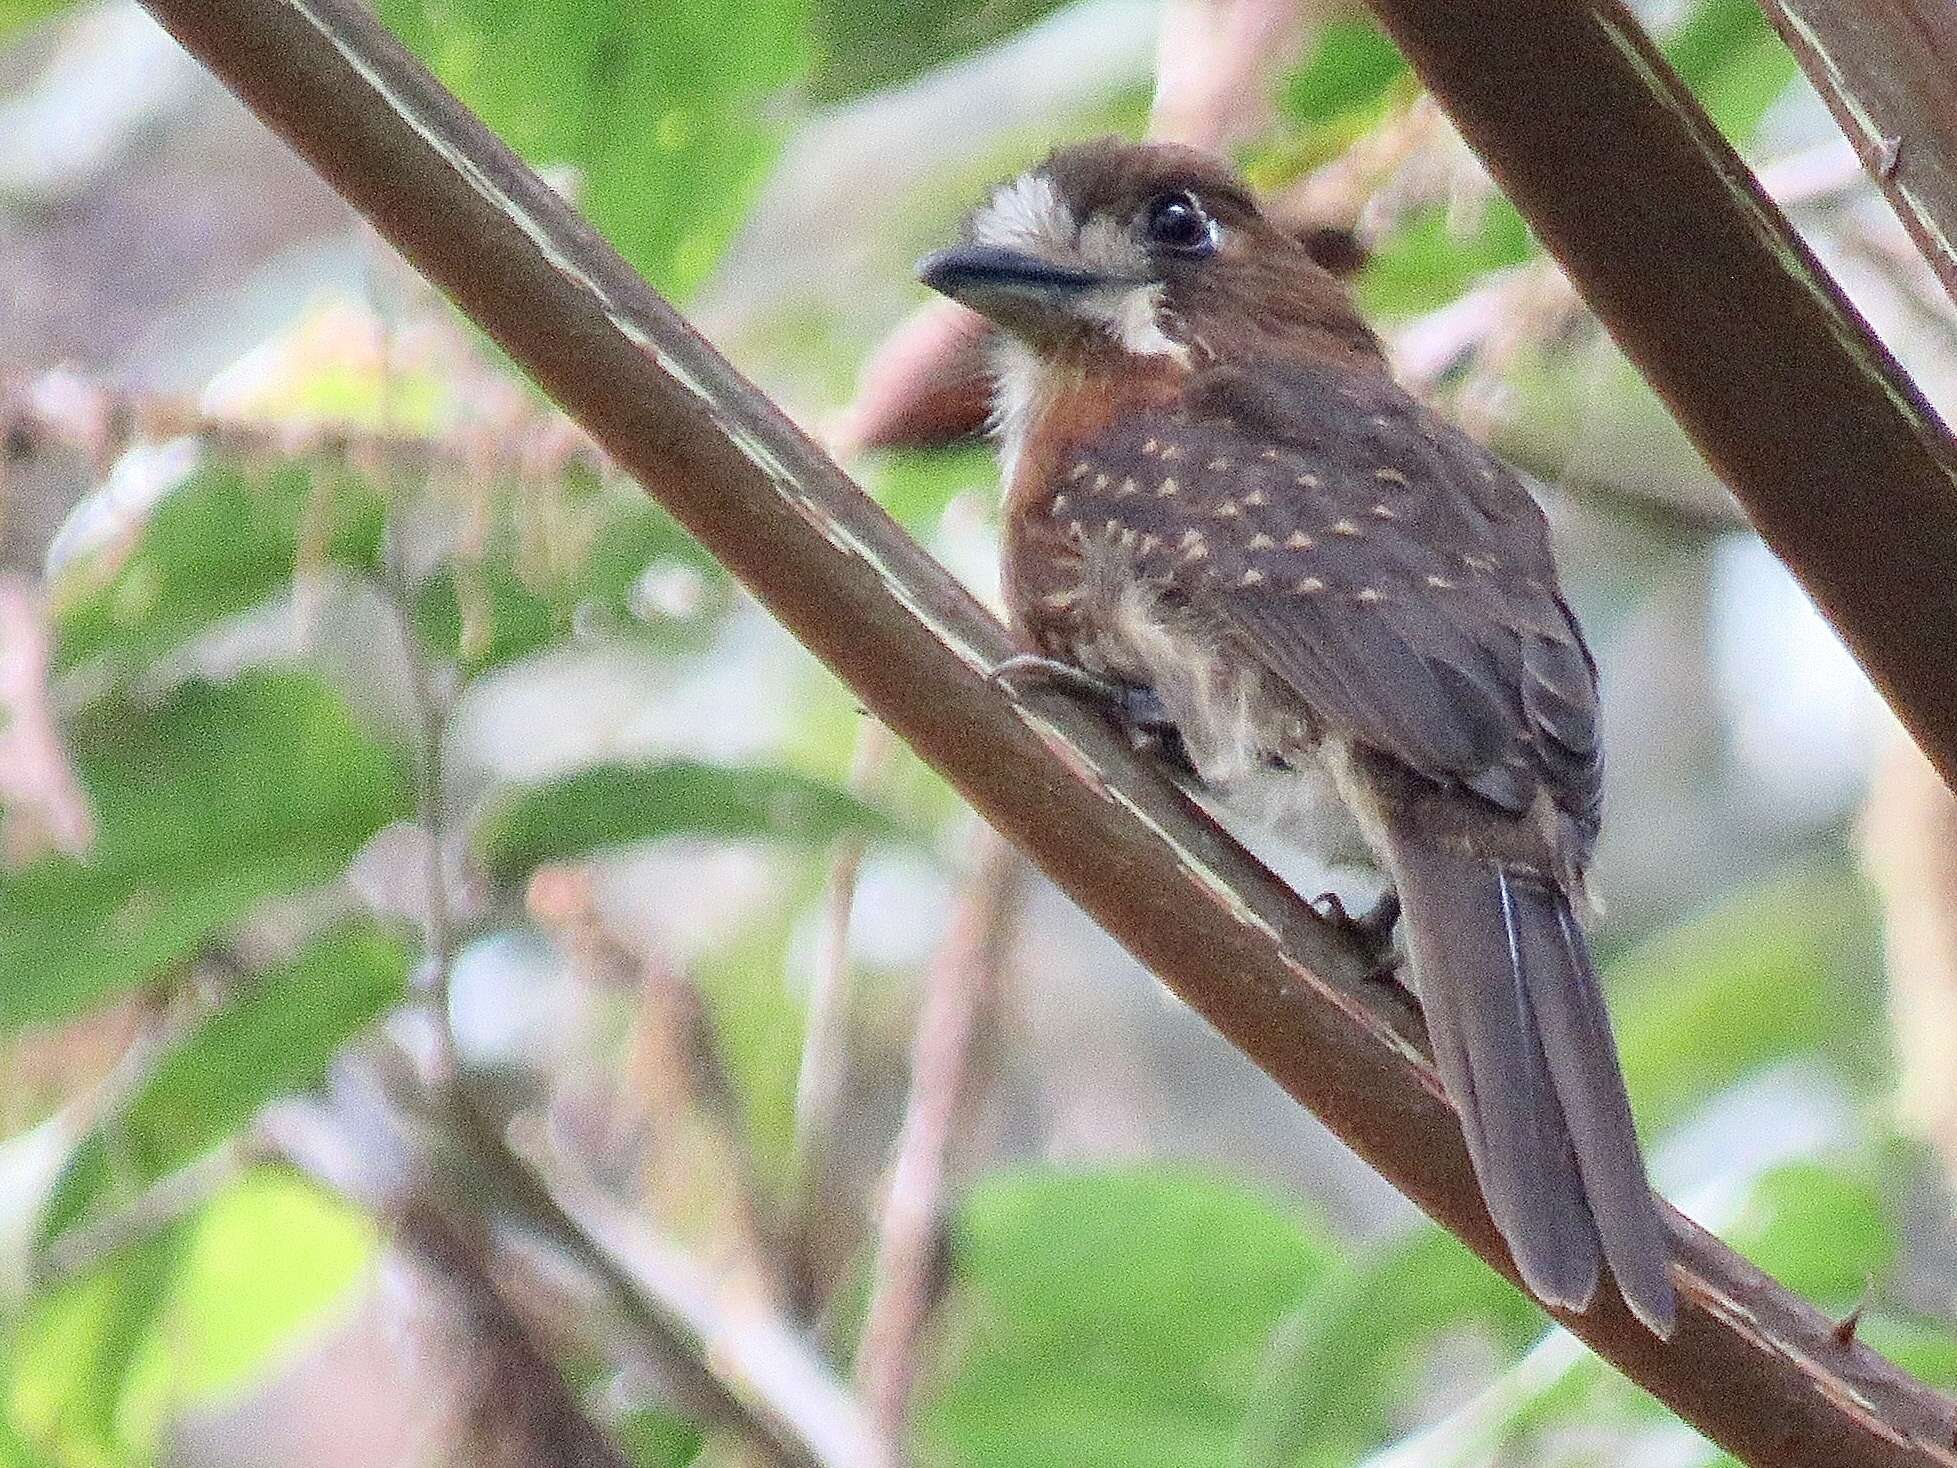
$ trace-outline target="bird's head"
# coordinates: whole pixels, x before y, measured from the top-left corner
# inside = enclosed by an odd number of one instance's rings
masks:
[[[1294,350],[1377,352],[1374,338],[1352,310],[1343,288],[1297,239],[1265,217],[1240,175],[1224,160],[1191,147],[1105,140],[1059,149],[1030,171],[998,187],[969,215],[959,242],[926,258],[918,267],[922,282],[984,314],[1043,358],[1065,357],[1084,364],[1139,358],[1188,367],[1237,355],[1290,355]]]

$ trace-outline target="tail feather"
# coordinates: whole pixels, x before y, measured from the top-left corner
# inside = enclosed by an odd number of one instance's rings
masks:
[[[1409,958],[1444,1083],[1462,1118],[1464,1138],[1492,1218],[1505,1237],[1525,1284],[1544,1302],[1575,1311],[1588,1307],[1606,1261],[1628,1305],[1653,1330],[1668,1336],[1675,1318],[1663,1225],[1649,1189],[1594,967],[1564,890],[1544,875],[1389,832],[1386,854],[1404,905]]]

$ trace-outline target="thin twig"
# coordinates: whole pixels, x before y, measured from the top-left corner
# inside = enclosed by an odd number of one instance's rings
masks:
[[[1014,652],[1005,630],[647,287],[607,245],[414,61],[358,0],[145,0],[145,4],[480,324],[894,729],[1128,948],[1403,1190],[1498,1269],[1511,1270],[1410,1009],[1367,977],[1371,964],[1140,759],[1104,720],[1060,694],[1001,689],[989,673]],[[1937,421],[1751,180],[1627,12],[1602,0],[1397,0],[1389,23],[1442,95],[1483,150],[1601,314],[1653,377],[1771,540],[1823,602],[1935,758],[1957,771],[1957,688],[1948,677],[1948,627],[1957,624],[1957,457]],[[1609,1294],[1565,1321],[1571,1330],[1724,1446],[1781,1468],[1953,1463],[1951,1404],[1862,1346],[1840,1352],[1825,1318],[1684,1220],[1668,1214],[1681,1307],[1677,1334],[1660,1342]]]
[[[457,1339],[451,1389],[443,1394],[453,1405],[441,1425],[441,1464],[465,1468],[630,1468],[630,1461],[588,1416],[541,1345],[534,1330],[508,1294],[484,1228],[425,1198],[412,1198],[395,1213],[395,1241],[438,1287],[447,1317],[441,1323],[446,1334]]]
[[[813,1321],[821,1313],[824,1295],[818,1236],[834,1222],[831,1207],[831,1141],[849,1060],[850,972],[850,927],[866,843],[860,835],[845,835],[833,843],[823,901],[823,929],[808,1000],[795,1098],[793,1167],[786,1265],[793,1307],[800,1318]],[[898,743],[883,724],[866,718],[859,727],[847,784],[852,794],[864,795],[887,768]]]
[[[106,1259],[191,1215],[241,1176],[256,1158],[260,1148],[249,1136],[233,1139],[183,1167],[162,1176],[119,1209],[92,1222],[84,1222],[60,1234],[48,1246],[37,1267],[37,1283],[44,1285],[85,1277]]]
[[[710,1014],[696,979],[665,955],[625,941],[607,926],[595,903],[590,870],[582,865],[540,868],[527,887],[526,909],[531,918],[563,942],[579,965],[608,987],[638,991],[632,1043],[620,1079],[620,1106],[632,1109],[625,1121],[650,1127],[656,1156],[646,1192],[656,1215],[669,1177],[673,1192],[705,1185],[726,1207],[715,1219],[716,1234],[775,1299],[788,1299],[786,1253],[745,1130],[738,1090],[721,1059]]]
[[[783,1468],[887,1468],[892,1457],[860,1408],[803,1341],[752,1292],[720,1285],[643,1220],[625,1213],[587,1185],[574,1180],[541,1144],[519,1156],[501,1137],[483,1134],[477,1117],[471,1154],[506,1196],[605,1284],[643,1333],[680,1347],[687,1362],[702,1365],[750,1442]]]
[[[877,1253],[856,1372],[869,1412],[892,1444],[907,1441],[912,1394],[919,1372],[924,1332],[937,1298],[950,1169],[959,1123],[970,1111],[973,1037],[982,1011],[995,992],[1023,889],[1024,863],[1017,850],[988,827],[979,827],[971,845],[971,870],[924,980],[912,1054],[910,1092],[888,1184]]]

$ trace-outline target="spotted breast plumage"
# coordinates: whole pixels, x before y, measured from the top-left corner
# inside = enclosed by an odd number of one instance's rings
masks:
[[[1007,481],[1003,586],[1016,631],[1030,650],[1113,691],[1122,715],[1165,734],[1203,787],[1222,796],[1329,785],[1340,821],[1293,831],[1343,859],[1362,854],[1383,869],[1404,908],[1406,953],[1445,1082],[1490,1210],[1531,1290],[1558,1308],[1587,1309],[1606,1264],[1629,1306],[1660,1334],[1675,1318],[1663,1227],[1649,1191],[1594,969],[1576,914],[1602,808],[1596,668],[1558,587],[1545,518],[1515,471],[1403,391],[1336,283],[1266,219],[1226,165],[1190,150],[1105,143],[1063,151],[980,206],[964,244],[926,262],[925,278],[1003,325],[1000,400]]]

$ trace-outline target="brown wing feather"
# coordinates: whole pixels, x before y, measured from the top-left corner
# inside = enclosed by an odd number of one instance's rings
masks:
[[[1585,851],[1595,835],[1602,776],[1594,663],[1557,591],[1544,518],[1516,473],[1386,379],[1339,369],[1275,365],[1254,370],[1217,367],[1195,378],[1181,408],[1128,416],[1084,447],[1055,514],[1085,537],[1115,537],[1164,595],[1213,622],[1293,689],[1324,725],[1440,784],[1462,787],[1518,815],[1547,787]]]

